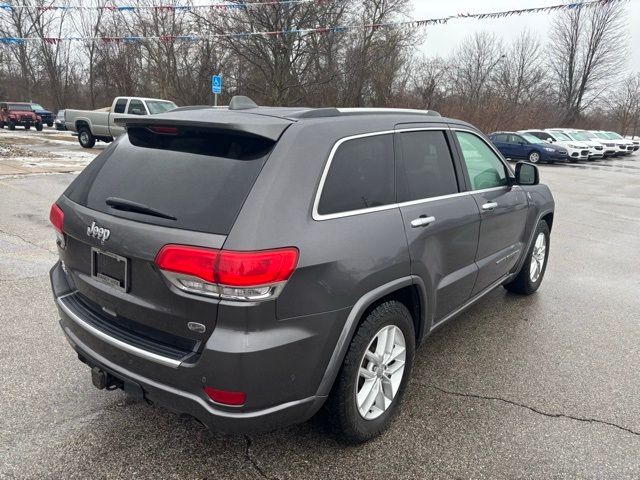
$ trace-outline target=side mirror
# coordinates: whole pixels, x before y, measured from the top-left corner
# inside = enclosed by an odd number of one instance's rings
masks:
[[[535,185],[539,184],[539,171],[536,165],[524,162],[518,162],[515,168],[515,172],[516,184],[521,185]]]
[[[133,108],[131,112],[134,115],[143,115],[143,111],[141,109],[137,108]]]
[[[549,138],[546,139],[547,142],[552,143],[553,143],[553,139],[549,137]]]

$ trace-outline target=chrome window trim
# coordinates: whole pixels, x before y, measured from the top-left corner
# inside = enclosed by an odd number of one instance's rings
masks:
[[[335,143],[330,152],[329,157],[325,165],[316,193],[313,205],[312,216],[314,220],[318,221],[344,217],[349,216],[386,210],[396,208],[396,203],[381,206],[335,213],[322,215],[318,213],[318,207],[327,176],[337,150],[342,144],[348,141],[356,139],[384,135],[393,134],[395,130],[386,130],[384,131],[372,132],[364,134],[360,134],[344,137],[340,139]]]
[[[318,209],[319,203],[329,170],[336,152],[339,147],[344,143],[350,140],[375,136],[399,133],[421,131],[463,131],[471,133],[477,136],[493,151],[504,166],[509,177],[511,177],[511,169],[505,163],[498,151],[486,142],[476,132],[471,129],[460,127],[447,126],[431,127],[418,127],[387,130],[354,135],[341,138],[334,145],[331,150],[327,161],[324,167],[320,182],[316,190],[312,211],[312,218],[316,221],[321,221],[389,210],[409,206],[485,192],[511,188],[508,186],[501,186],[478,190],[469,190],[452,194],[389,204],[381,206],[347,211],[328,214],[319,214]]]

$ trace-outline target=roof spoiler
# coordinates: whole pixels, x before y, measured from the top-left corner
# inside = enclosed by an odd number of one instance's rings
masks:
[[[114,120],[117,125],[128,127],[141,126],[139,127],[154,126],[190,127],[230,131],[263,137],[276,142],[285,130],[292,124],[293,120],[277,117],[258,115],[250,115],[240,112],[210,109],[198,109],[200,110],[170,111],[162,114],[147,116],[126,117],[118,118]]]

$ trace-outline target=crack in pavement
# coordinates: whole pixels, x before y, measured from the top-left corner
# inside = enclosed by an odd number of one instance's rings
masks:
[[[57,253],[47,248],[37,244],[17,234],[8,232],[4,230],[0,229],[0,233],[4,234],[8,236],[14,237],[19,239],[26,243],[31,245],[37,248],[45,251],[51,254],[52,255],[56,255]]]
[[[450,395],[477,399],[482,400],[489,400],[498,401],[529,410],[535,413],[552,418],[563,418],[588,423],[595,423],[616,428],[632,435],[640,436],[640,432],[634,430],[608,421],[592,418],[584,417],[580,417],[562,413],[552,413],[543,411],[531,406],[527,405],[511,400],[499,397],[486,396],[477,394],[474,394],[452,391],[430,384],[415,382],[422,386],[433,389],[445,394]]]
[[[245,452],[245,457],[253,466],[258,473],[264,478],[271,480],[279,480],[279,477],[275,476],[276,477],[269,476],[260,465],[256,459],[251,455],[251,448],[253,444],[253,441],[250,436],[245,434],[244,436],[246,440],[247,444]]]

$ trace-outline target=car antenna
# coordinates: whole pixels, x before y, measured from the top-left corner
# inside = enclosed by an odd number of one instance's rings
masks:
[[[258,108],[258,106],[253,100],[246,96],[237,95],[232,97],[231,101],[229,103],[228,110],[244,110],[249,109]]]

